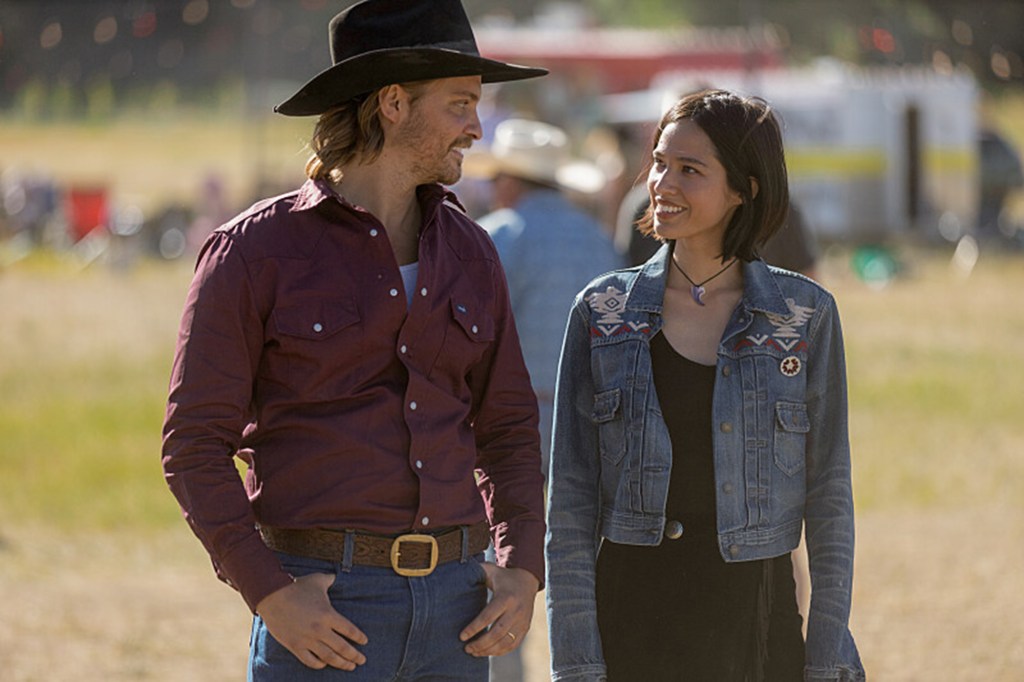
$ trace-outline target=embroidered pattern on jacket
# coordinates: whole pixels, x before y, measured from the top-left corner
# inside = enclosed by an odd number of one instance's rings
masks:
[[[591,326],[591,336],[614,336],[631,330],[635,332],[650,333],[650,324],[645,322],[641,323],[624,321],[622,317],[627,299],[625,293],[610,285],[604,292],[596,292],[588,295],[585,299],[593,311],[600,314],[594,321],[596,326]]]
[[[800,328],[805,326],[816,309],[799,305],[791,298],[786,298],[786,304],[790,311],[790,315],[781,315],[773,313],[765,313],[766,318],[775,329],[774,334],[752,334],[739,341],[733,349],[737,350],[752,346],[768,346],[781,351],[794,352],[807,350],[809,346],[807,342],[801,338]]]

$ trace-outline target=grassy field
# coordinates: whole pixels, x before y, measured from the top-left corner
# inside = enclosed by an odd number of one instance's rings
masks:
[[[215,579],[199,543],[191,537],[162,479],[159,464],[159,433],[173,341],[190,265],[145,263],[131,269],[85,268],[65,257],[35,256],[0,271],[0,516],[7,521],[0,529],[0,656],[4,680],[220,680],[241,678],[248,639],[248,614],[240,599]],[[946,251],[902,250],[903,275],[880,292],[864,285],[849,271],[849,252],[829,252],[821,276],[837,295],[847,337],[856,500],[859,518],[853,628],[872,681],[1017,681],[1024,662],[1024,442],[1024,305],[1024,258],[985,253],[970,276],[951,267]],[[543,637],[527,639],[531,681],[547,679]]]

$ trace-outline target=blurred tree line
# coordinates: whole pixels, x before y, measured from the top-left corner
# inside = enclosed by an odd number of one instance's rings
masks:
[[[336,0],[5,0],[0,3],[0,112],[34,118],[77,116],[106,117],[118,109],[138,105],[154,112],[184,104],[212,108],[237,106],[240,99],[273,100],[278,92],[330,65],[325,36],[328,19],[349,2]],[[675,26],[773,26],[783,38],[789,61],[797,64],[821,55],[863,64],[926,64],[941,72],[966,65],[986,88],[997,89],[1024,84],[1024,1],[897,0],[585,0],[578,2],[463,0],[477,27],[497,22],[542,25],[569,15],[585,25],[664,28]]]

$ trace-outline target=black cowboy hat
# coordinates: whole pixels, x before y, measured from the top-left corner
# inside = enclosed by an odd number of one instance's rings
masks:
[[[333,65],[316,76],[291,97],[273,109],[278,113],[291,116],[318,115],[352,98],[391,84],[447,77],[480,76],[485,84],[544,76],[548,70],[509,64],[481,57],[467,16],[459,0],[364,0],[351,6],[334,17],[329,26],[330,47]]]

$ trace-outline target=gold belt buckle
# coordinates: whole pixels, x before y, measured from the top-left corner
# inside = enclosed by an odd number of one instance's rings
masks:
[[[399,575],[406,577],[420,577],[430,575],[436,567],[438,559],[438,545],[435,537],[422,534],[406,534],[395,538],[391,546],[390,559],[393,570]],[[430,545],[431,550],[429,567],[420,569],[410,568],[401,568],[398,563],[401,555],[400,546],[403,542],[408,543],[418,543]]]

